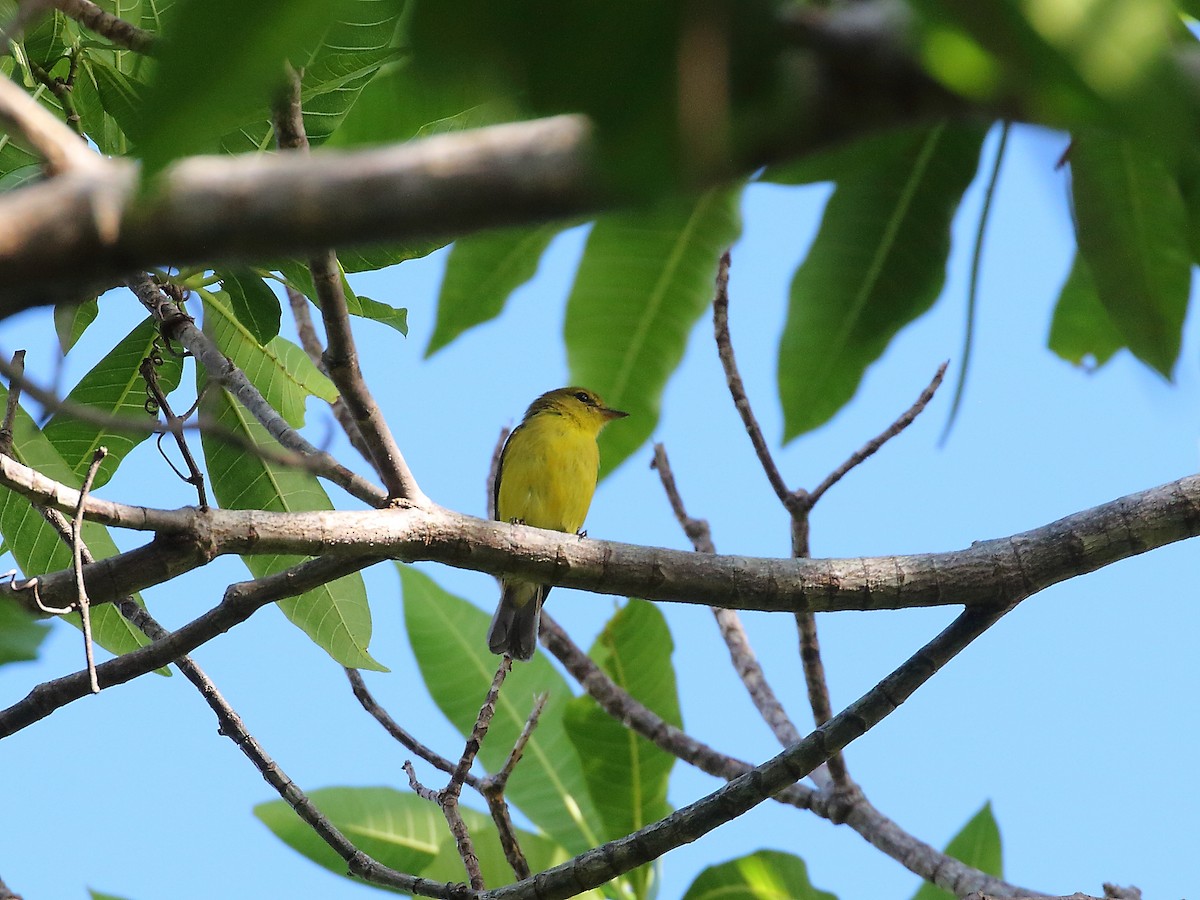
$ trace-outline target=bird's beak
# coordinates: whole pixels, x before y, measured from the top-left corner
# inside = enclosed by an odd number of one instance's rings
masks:
[[[601,411],[607,420],[617,419],[627,417],[628,413],[626,412],[606,407],[602,407],[600,411]]]

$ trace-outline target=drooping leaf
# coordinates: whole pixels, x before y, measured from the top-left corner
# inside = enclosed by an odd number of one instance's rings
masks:
[[[182,372],[182,359],[168,352],[156,350],[157,326],[149,317],[138,325],[80,380],[67,396],[68,403],[85,407],[97,414],[116,421],[123,419],[149,427],[156,421],[144,409],[148,397],[146,384],[139,371],[143,360],[153,354],[162,361],[155,367],[159,385],[165,395],[178,388]],[[100,465],[93,486],[94,490],[107,483],[130,451],[151,435],[149,431],[129,431],[113,425],[81,420],[64,410],[55,413],[44,427],[44,433],[81,481],[90,466],[94,451],[101,446],[108,448],[108,454]]]
[[[547,691],[549,698],[522,759],[509,782],[506,795],[543,833],[551,835],[573,854],[600,843],[598,823],[578,756],[564,729],[563,716],[571,689],[541,653],[531,661],[514,667],[500,695],[492,723],[479,755],[480,762],[493,773],[503,764],[527,718],[536,694]],[[488,615],[470,603],[441,589],[433,580],[409,566],[400,565],[408,637],[428,691],[442,712],[464,736],[471,730],[500,659],[489,652],[484,639],[488,624]]]
[[[126,136],[136,132],[148,86],[113,65],[108,65],[102,59],[89,57],[88,66],[95,79],[99,97],[102,107]]]
[[[205,308],[204,328],[224,354],[241,369],[267,400],[294,428],[303,424],[306,400],[310,394],[332,403],[338,397],[336,389],[326,376],[321,373],[302,349],[280,337],[274,337],[264,347],[235,315],[228,295],[223,292],[199,291]]]
[[[608,838],[622,837],[666,816],[672,810],[667,801],[668,780],[675,758],[607,714],[590,696],[580,696],[569,701],[563,724],[580,757],[592,799]],[[673,641],[665,620],[656,605],[633,598],[608,622],[589,654],[620,687],[676,728],[683,728],[672,661]],[[644,866],[630,873],[639,896],[648,896],[655,873],[655,866]]]
[[[704,869],[688,889],[682,900],[838,900],[834,894],[814,888],[810,883],[806,866],[802,859],[792,854],[771,850],[762,850]]]
[[[78,303],[60,303],[55,305],[53,315],[61,352],[64,356],[70,351],[86,329],[98,316],[98,299],[93,297]]]
[[[70,568],[73,555],[67,545],[24,496],[0,486],[0,533],[23,575],[30,577]],[[22,408],[18,408],[14,423],[13,458],[50,478],[77,490],[83,482]],[[112,604],[101,604],[91,607],[91,620],[94,642],[117,655],[128,652],[149,642],[148,638],[126,621]],[[105,527],[93,522],[84,522],[82,530],[83,541],[97,560],[117,554],[118,549]],[[8,391],[0,385],[0,406],[7,401]],[[66,619],[78,623],[77,613]]]
[[[997,878],[1003,877],[1002,847],[1000,833],[989,803],[985,803],[980,810],[947,845],[944,852],[949,856]],[[953,900],[954,895],[930,883],[926,883],[915,894],[913,900]]]
[[[213,492],[221,506],[232,509],[252,509],[287,512],[333,509],[332,503],[313,474],[281,464],[215,437],[206,430],[202,434],[202,444]],[[361,574],[354,573],[278,603],[282,613],[341,665],[354,668],[384,670],[368,653],[371,630],[371,615]],[[200,413],[219,427],[255,446],[277,449],[277,445],[262,426],[228,393],[215,387],[203,394]],[[284,554],[243,556],[246,566],[257,579],[301,563],[302,557]]]
[[[1099,298],[1087,263],[1077,254],[1059,296],[1055,309],[1048,340],[1048,347],[1061,358],[1077,366],[1100,367],[1118,350],[1126,345]]]
[[[819,233],[792,282],[788,315],[780,345],[778,375],[787,441],[826,422],[852,397],[868,366],[879,357],[898,330],[929,309],[942,288],[949,249],[949,228],[960,199],[975,173],[984,132],[975,126],[946,125],[895,134],[892,140],[875,143],[876,159],[839,182],[826,208]]]
[[[558,225],[544,225],[526,228],[491,231],[469,236],[456,241],[450,251],[438,300],[436,324],[426,351],[427,357],[448,344],[468,329],[498,316],[511,293],[535,274],[543,253],[550,242],[563,228]]]
[[[1191,255],[1187,234],[1187,214],[1177,180],[1161,160],[1126,139],[1095,131],[1077,133],[1070,154],[1078,246],[1095,282],[1096,293],[1126,345],[1137,357],[1168,378],[1178,357],[1191,280]]]
[[[0,598],[0,665],[17,662],[37,659],[38,649],[48,632],[49,626],[36,620],[11,599]]]
[[[572,383],[596,390],[610,406],[627,411],[630,418],[615,423],[601,434],[601,473],[610,472],[642,444],[656,427],[662,393],[669,378],[681,360],[691,329],[712,300],[718,259],[740,234],[739,189],[712,190],[694,198],[674,199],[637,212],[609,215],[598,219],[589,236],[567,305],[565,336]]]
[[[266,344],[279,334],[281,319],[281,308],[279,299],[261,277],[252,271],[245,269],[222,269],[222,286],[229,298],[232,310],[240,323],[245,326],[259,344]]]

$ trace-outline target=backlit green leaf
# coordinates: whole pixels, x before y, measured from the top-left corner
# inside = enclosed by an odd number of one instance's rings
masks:
[[[989,803],[985,803],[981,809],[949,843],[945,849],[947,855],[997,878],[1003,877],[1002,849],[1000,833]],[[954,895],[926,882],[912,900],[954,900]]]
[[[1075,365],[1096,368],[1103,365],[1118,350],[1125,346],[1122,337],[1113,324],[1110,316],[1100,301],[1087,263],[1077,254],[1067,279],[1062,288],[1055,309],[1048,341],[1049,349],[1065,360]]]
[[[805,863],[798,856],[773,850],[761,851],[706,868],[694,881],[682,900],[837,900],[836,895],[814,888],[810,883]]]
[[[695,198],[673,199],[637,212],[608,215],[597,220],[589,236],[567,305],[565,332],[571,382],[596,390],[610,406],[629,412],[629,419],[615,422],[601,434],[601,473],[609,473],[644,442],[656,427],[664,387],[681,360],[691,330],[712,300],[719,257],[740,235],[739,188],[709,191]]]
[[[788,315],[780,345],[778,376],[787,440],[825,423],[853,396],[865,372],[901,328],[929,309],[941,291],[949,249],[949,227],[962,195],[975,173],[984,131],[974,126],[941,125],[928,129],[900,133],[875,145],[874,163],[855,168],[839,183],[827,206],[818,235],[792,282]]]

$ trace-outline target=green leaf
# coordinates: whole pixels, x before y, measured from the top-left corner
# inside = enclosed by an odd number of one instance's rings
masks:
[[[354,292],[344,274],[341,279],[349,314],[361,318],[371,319],[394,329],[402,335],[407,336],[407,309],[397,308]],[[320,305],[308,266],[296,261],[290,261],[280,266],[280,270],[289,284],[313,301],[316,305]]]
[[[1126,344],[1137,357],[1169,379],[1180,349],[1182,327],[1187,306],[1191,275],[1191,254],[1187,234],[1187,214],[1178,182],[1159,158],[1134,145],[1131,141],[1093,130],[1075,136],[1070,153],[1077,236],[1080,252],[1094,279],[1097,295]]]
[[[899,133],[889,141],[876,143],[876,160],[839,181],[825,211],[819,233],[792,282],[788,315],[780,344],[778,377],[787,441],[828,421],[854,394],[869,364],[880,356],[894,335],[904,326],[929,309],[941,291],[949,249],[949,228],[962,194],[974,176],[985,131],[975,126],[939,125],[929,129]]]
[[[0,598],[0,665],[15,662],[36,660],[39,646],[49,632],[49,626],[36,620],[12,599]]]
[[[67,545],[24,496],[0,486],[0,531],[17,565],[27,578],[69,568],[72,564],[72,555]],[[14,422],[13,458],[51,478],[77,490],[83,481],[62,457],[24,410],[19,407]],[[149,639],[126,621],[112,604],[100,604],[90,610],[94,642],[117,656],[149,643]],[[84,522],[82,531],[84,541],[97,561],[120,552],[105,527],[92,522]],[[0,385],[0,406],[7,401],[8,391]],[[78,614],[71,614],[66,620],[78,623]]]
[[[302,349],[280,337],[275,337],[265,345],[261,344],[235,314],[228,293],[200,290],[205,312],[204,328],[220,349],[246,376],[291,426],[298,427],[303,424],[307,397],[311,394],[331,403],[337,399],[338,393],[330,380],[319,371]]]
[[[220,271],[222,286],[229,297],[232,310],[240,323],[244,326],[259,344],[266,344],[273,338],[279,335],[281,319],[281,306],[278,298],[261,276],[248,269],[232,269]]]
[[[508,785],[506,794],[541,831],[553,837],[573,854],[600,844],[597,820],[578,755],[564,729],[563,715],[572,692],[542,653],[529,662],[514,665],[498,701],[494,718],[478,758],[489,771],[496,772],[503,764],[527,718],[536,695],[547,691],[549,698],[525,752]],[[400,565],[408,637],[429,693],[442,712],[465,737],[471,731],[500,659],[489,652],[484,641],[489,616],[468,602],[441,589],[431,578],[408,566]]]
[[[98,299],[93,297],[78,303],[60,303],[55,305],[53,315],[61,351],[64,356],[70,351],[86,329],[98,316]]]
[[[139,145],[147,177],[156,173],[177,156],[214,149],[220,136],[242,123],[265,118],[272,96],[283,84],[284,62],[289,59],[302,66],[328,28],[349,9],[351,0],[295,0],[287,4],[261,3],[244,4],[241,0],[180,0],[172,9],[152,85],[133,136]],[[211,50],[220,46],[220,60],[214,60]]]
[[[589,696],[578,696],[568,703],[564,720],[565,728],[580,757],[590,793],[608,838],[622,837],[670,814],[671,808],[667,801],[668,780],[675,758],[610,716]],[[667,624],[656,605],[632,598],[606,625],[589,654],[620,687],[672,725],[683,728],[672,661],[673,643]],[[644,866],[631,873],[638,896],[648,896],[655,866]]]
[[[384,865],[399,871],[419,874],[432,862],[446,833],[445,821],[436,805],[422,800],[414,794],[403,794],[391,788],[325,788],[310,792],[309,798],[356,847]],[[340,875],[347,875],[347,863],[331,848],[282,799],[255,805],[253,812],[278,838],[305,857]]]
[[[507,229],[480,233],[457,240],[450,251],[439,296],[436,324],[425,355],[430,356],[470,328],[496,317],[513,291],[533,277],[546,247],[562,229],[562,225],[543,225],[529,228]]]
[[[215,438],[206,429],[201,437],[212,489],[221,506],[232,509],[253,509],[283,512],[326,510],[334,508],[314,475],[306,471],[267,460],[260,455]],[[354,668],[386,670],[367,653],[373,625],[362,576],[356,572],[278,603],[282,613],[341,665]],[[214,387],[205,392],[200,406],[202,416],[253,445],[274,450],[279,447],[264,429],[228,392]],[[282,554],[268,555],[244,555],[243,560],[256,579],[278,572],[302,562],[302,557]]]
[[[360,849],[388,867],[442,882],[464,882],[464,866],[437,806],[412,794],[385,787],[334,787],[315,790],[308,795],[325,816]],[[255,806],[254,814],[279,838],[302,855],[339,875],[357,880],[348,874],[345,862],[299,818],[283,800],[275,800]],[[492,889],[515,881],[503,854],[495,826],[490,817],[468,807],[459,807],[480,861],[484,882]],[[551,840],[517,828],[517,838],[532,869],[537,872],[568,859],[566,852]]]
[[[944,852],[949,856],[997,878],[1003,878],[1002,848],[1000,833],[989,803],[985,803],[980,810],[947,845]],[[925,883],[914,896],[913,900],[954,900],[954,895],[930,883]]]
[[[600,437],[602,475],[614,469],[646,440],[657,424],[662,394],[668,379],[681,360],[691,329],[712,300],[719,257],[740,235],[739,188],[709,191],[695,198],[672,199],[642,211],[605,216],[597,220],[588,239],[567,305],[565,337],[572,382],[597,391],[610,406],[627,411],[631,416],[607,428]]]
[[[385,64],[362,89],[356,101],[329,140],[329,146],[348,146],[402,142],[419,137],[510,121],[519,116],[515,106],[492,94],[491,90],[479,90],[461,82],[435,78],[422,73],[409,58]]]
[[[128,420],[150,426],[157,421],[146,413],[147,389],[139,370],[144,359],[156,353],[163,363],[157,367],[159,387],[168,395],[178,387],[182,373],[182,360],[173,354],[156,349],[157,326],[150,317],[137,326],[82,378],[65,399],[70,403],[85,407],[102,416]],[[69,411],[58,411],[44,426],[44,435],[52,443],[80,481],[90,467],[95,449],[106,446],[109,453],[100,465],[93,486],[94,490],[108,482],[128,453],[151,435],[149,431],[138,432],[81,420],[72,416]]]
[[[125,135],[136,133],[148,87],[115,66],[108,65],[98,58],[88,57],[87,64],[91,73],[95,79],[101,105],[106,113],[110,116]]]
[[[1047,346],[1061,358],[1075,365],[1092,369],[1101,367],[1118,350],[1125,346],[1125,342],[1099,299],[1088,264],[1077,253],[1067,279],[1062,288],[1055,308]]]
[[[805,863],[798,856],[774,850],[761,851],[706,868],[699,874],[684,896],[682,900],[836,900],[836,895],[814,888],[810,883]]]
[[[93,889],[89,889],[89,894],[90,900],[126,900],[126,898],[121,897],[107,893],[97,891]]]

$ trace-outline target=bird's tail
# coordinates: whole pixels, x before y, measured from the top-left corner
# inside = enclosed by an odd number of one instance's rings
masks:
[[[504,581],[501,586],[501,598],[488,631],[487,638],[489,649],[496,654],[507,654],[517,660],[527,661],[532,658],[537,647],[541,607],[547,592],[545,586],[521,581],[512,582]]]

